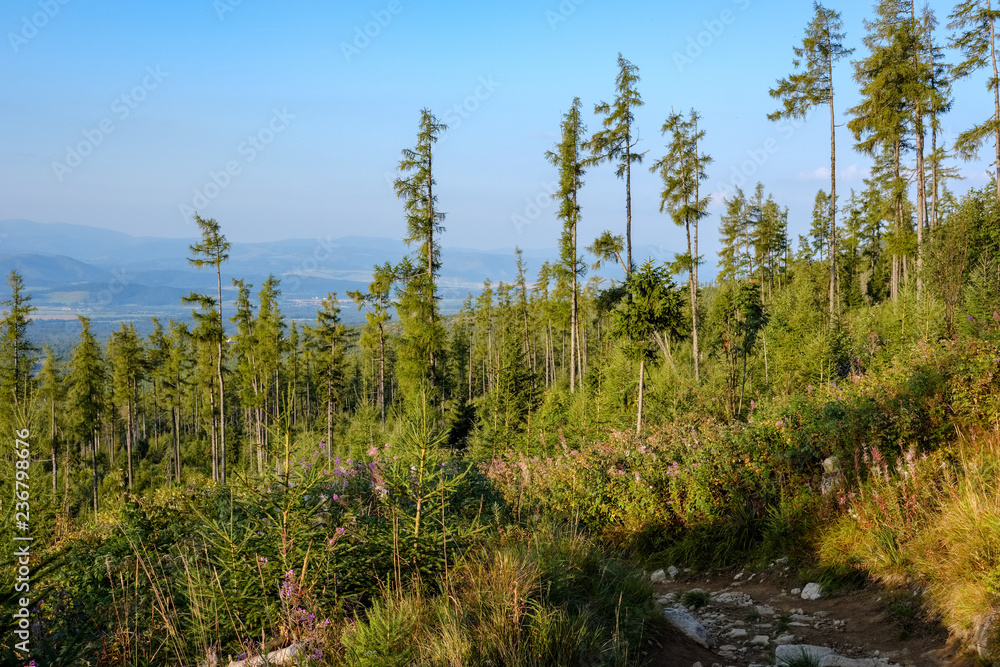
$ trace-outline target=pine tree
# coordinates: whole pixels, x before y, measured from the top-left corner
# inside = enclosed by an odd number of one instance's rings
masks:
[[[37,378],[40,397],[47,405],[48,411],[48,426],[51,462],[52,487],[53,495],[57,492],[58,476],[57,451],[58,447],[57,434],[57,413],[64,397],[64,392],[62,384],[63,378],[57,359],[52,349],[46,346],[43,350],[43,360]],[[68,471],[64,470],[62,474],[66,475]]]
[[[340,309],[336,293],[330,293],[322,302],[321,310],[317,312],[317,323],[315,327],[306,329],[318,354],[318,370],[320,374],[320,385],[325,395],[326,421],[326,448],[328,459],[332,456],[333,416],[337,402],[341,400],[341,396],[344,384],[346,328],[340,322]]]
[[[644,153],[636,153],[633,149],[638,140],[638,133],[634,129],[634,110],[644,104],[636,88],[639,81],[638,68],[618,53],[619,72],[616,78],[616,97],[613,104],[602,102],[594,106],[594,113],[605,117],[601,122],[604,129],[594,134],[582,147],[591,152],[591,157],[585,161],[585,165],[595,165],[608,161],[617,163],[616,176],[625,180],[626,193],[625,274],[631,273],[633,266],[631,225],[632,221],[631,190],[631,163],[641,163]]]
[[[806,34],[801,47],[795,47],[793,65],[798,71],[787,78],[779,80],[777,87],[769,91],[771,96],[783,100],[783,108],[767,116],[771,121],[783,118],[804,118],[813,107],[828,103],[830,115],[830,163],[831,191],[829,201],[829,227],[828,244],[831,250],[829,254],[829,311],[832,319],[835,311],[836,248],[834,244],[836,225],[836,151],[833,70],[834,63],[840,59],[851,54],[854,50],[844,48],[842,42],[845,36],[840,13],[826,8],[818,2],[814,2],[814,17],[806,28]]]
[[[681,332],[683,320],[680,294],[671,280],[665,268],[653,266],[652,260],[648,260],[628,277],[625,283],[626,297],[619,302],[612,314],[612,327],[616,335],[627,340],[629,356],[639,360],[636,434],[641,432],[643,413],[643,404],[646,364],[656,358],[653,336],[657,333],[665,333],[670,338],[678,336]]]
[[[909,15],[909,6],[898,0],[882,0],[876,7],[876,20],[864,22],[868,33],[863,40],[869,50],[869,57],[855,63],[855,79],[861,86],[862,102],[849,110],[853,118],[847,123],[857,142],[856,149],[877,159],[882,155],[892,161],[892,178],[887,181],[893,204],[895,237],[901,239],[907,235],[905,209],[906,180],[902,172],[902,152],[913,147],[909,137],[908,128],[913,119],[914,66],[913,57],[918,44]],[[893,301],[898,298],[901,281],[906,268],[906,256],[898,254],[903,245],[897,244],[893,259],[890,289]]]
[[[993,136],[996,154],[993,164],[997,199],[1000,200],[1000,74],[998,76],[996,23],[1000,17],[1000,7],[993,9],[991,0],[965,0],[958,4],[950,16],[952,20],[947,26],[954,31],[950,41],[950,46],[961,52],[963,59],[954,69],[955,78],[964,78],[989,65],[992,69],[992,77],[987,79],[987,88],[993,91],[993,115],[981,123],[961,133],[956,141],[956,148],[960,156],[967,160],[976,159],[979,148],[989,135]]]
[[[32,297],[25,290],[22,276],[15,270],[11,270],[6,278],[10,291],[11,297],[0,302],[4,310],[0,324],[0,391],[4,405],[27,402],[31,375],[34,364],[34,354],[38,350],[27,337],[27,330],[31,320],[31,315],[36,309],[31,303]]]
[[[216,345],[222,336],[221,332],[222,328],[215,299],[209,296],[191,293],[182,301],[198,305],[200,310],[191,311],[196,325],[191,332],[191,338],[196,344],[196,383],[209,399],[208,427],[211,444],[211,461],[212,481],[221,482],[221,455],[219,413],[216,409],[217,389],[217,376],[210,371],[217,366],[218,352],[222,350]]]
[[[753,223],[751,206],[742,190],[738,186],[732,198],[722,200],[727,212],[721,218],[720,230],[719,273],[718,277],[719,281],[737,280],[751,276],[753,272],[752,237]]]
[[[692,341],[696,382],[700,379],[699,361],[697,303],[698,230],[698,221],[706,215],[710,197],[700,198],[699,182],[707,178],[704,167],[712,162],[712,158],[698,152],[698,145],[705,133],[697,128],[698,114],[692,109],[686,121],[680,113],[672,113],[662,127],[662,134],[671,136],[667,154],[655,163],[649,171],[659,173],[664,184],[660,202],[660,212],[669,211],[675,223],[685,227],[688,253],[676,257],[675,265],[678,270],[688,269],[692,327]]]
[[[112,400],[124,417],[126,425],[127,486],[130,492],[133,487],[133,454],[137,446],[138,434],[138,406],[139,384],[143,377],[145,355],[142,343],[132,324],[121,323],[120,330],[112,333],[107,350],[111,368]]]
[[[98,485],[98,442],[104,408],[105,384],[105,373],[100,347],[92,332],[89,318],[77,315],[82,327],[78,343],[74,346],[68,372],[69,399],[73,431],[80,441],[90,445],[92,469],[92,498],[95,515],[99,510]]]
[[[218,481],[225,485],[226,479],[225,401],[223,366],[224,354],[225,332],[222,306],[223,302],[222,298],[221,263],[228,260],[231,245],[221,233],[219,224],[213,219],[204,219],[196,214],[195,221],[202,235],[202,242],[190,246],[190,251],[196,256],[188,259],[190,263],[198,269],[208,265],[214,265],[217,271],[218,289],[218,298],[216,303],[218,310],[218,327],[216,331],[218,350],[216,357],[216,367],[219,403],[219,431],[217,461],[213,462],[213,469],[218,466]]]
[[[816,194],[812,216],[812,223],[810,229],[811,249],[818,255],[818,259],[821,263],[825,258],[829,259],[827,252],[831,247],[830,241],[832,237],[829,232],[829,214],[830,196],[821,188]]]
[[[377,349],[378,377],[376,389],[376,400],[384,430],[386,419],[386,382],[387,342],[386,325],[391,317],[390,309],[391,305],[390,296],[392,286],[396,279],[396,271],[388,261],[382,265],[376,265],[373,270],[372,281],[369,285],[367,294],[357,291],[347,291],[348,296],[354,300],[360,310],[365,306],[368,310],[366,317],[366,323],[362,331],[361,343]]]
[[[423,394],[425,383],[432,390],[440,389],[438,364],[444,347],[444,332],[439,322],[436,288],[436,279],[440,264],[440,250],[435,235],[443,232],[444,214],[437,209],[437,198],[434,193],[433,146],[447,128],[426,108],[422,109],[416,147],[402,150],[403,158],[397,167],[400,172],[410,176],[397,178],[394,182],[395,193],[404,203],[408,231],[405,240],[408,245],[420,244],[413,261],[404,261],[399,276],[405,283],[397,308],[404,331],[400,353],[401,385],[408,387],[411,399]]]
[[[579,341],[580,334],[578,310],[579,277],[585,273],[586,267],[579,255],[577,242],[580,214],[580,207],[578,203],[578,193],[583,184],[584,160],[581,155],[586,127],[581,120],[581,100],[575,97],[570,109],[563,117],[561,124],[561,139],[554,151],[548,151],[544,157],[559,170],[559,189],[551,196],[559,201],[558,217],[564,222],[560,242],[560,267],[572,276],[570,327],[570,391],[574,393],[578,380],[582,384],[583,367]]]

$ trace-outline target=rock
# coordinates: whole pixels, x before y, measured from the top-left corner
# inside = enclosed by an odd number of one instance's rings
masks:
[[[229,663],[227,667],[262,667],[266,665],[282,665],[292,663],[295,659],[303,654],[305,650],[305,644],[301,643],[297,643],[283,649],[269,653],[266,657],[262,656],[257,656],[241,661],[234,661]]]
[[[884,664],[873,658],[860,658],[858,659],[845,657],[835,654],[831,654],[820,659],[819,663],[819,667],[879,667]]]
[[[776,638],[773,642],[777,645],[781,645],[794,644],[797,640],[795,634],[785,634]]]
[[[742,639],[747,637],[748,633],[746,629],[742,628],[735,628],[727,632],[726,637],[730,639]]]
[[[672,565],[667,568],[667,573],[671,579],[674,579],[680,572],[677,567]]]
[[[750,644],[754,646],[765,647],[769,645],[770,641],[769,637],[766,635],[756,635],[750,640]]]
[[[766,605],[756,605],[755,609],[758,615],[763,616],[774,616],[776,612],[774,608],[770,606]]]
[[[664,617],[677,629],[685,635],[706,648],[711,648],[712,642],[710,635],[703,625],[682,607],[668,607],[663,610]]]
[[[804,614],[798,613],[793,613],[791,616],[791,620],[797,622],[803,623],[807,623],[812,620],[809,616]]]
[[[775,653],[776,665],[780,667],[787,664],[789,661],[804,655],[813,662],[817,663],[824,657],[834,653],[833,649],[826,647],[802,644],[789,644],[777,646]]]
[[[743,572],[739,572],[734,576],[734,580],[738,580],[742,578],[744,574]]]
[[[839,461],[836,456],[831,456],[824,460],[822,463],[825,473],[835,473],[840,472]]]
[[[693,663],[692,667],[703,667],[702,663],[700,662],[697,662]]]
[[[787,564],[789,560],[787,556],[783,556],[775,560],[775,564],[782,565]]]
[[[815,600],[820,598],[822,594],[822,588],[820,584],[816,583],[809,583],[801,590],[801,598],[807,600]]]
[[[1000,656],[1000,642],[997,638],[997,628],[994,614],[990,614],[988,617],[977,619],[973,626],[974,638],[974,647],[978,655],[986,661],[996,661]]]
[[[650,579],[651,583],[663,583],[667,580],[667,575],[663,569],[659,569],[654,572],[650,575]]]
[[[798,595],[801,593],[802,589],[800,588],[793,588],[788,592],[792,595]]]

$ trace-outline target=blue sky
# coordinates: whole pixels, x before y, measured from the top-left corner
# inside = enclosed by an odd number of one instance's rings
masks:
[[[556,175],[542,155],[556,143],[560,117],[576,95],[582,99],[591,132],[600,126],[592,105],[612,98],[618,51],[639,68],[644,106],[635,114],[648,166],[664,152],[659,129],[670,110],[698,109],[707,136],[704,148],[714,159],[706,189],[717,193],[710,218],[703,223],[702,251],[713,264],[722,191],[744,163],[753,168],[745,188],[760,180],[790,212],[791,233],[806,233],[817,188],[828,188],[828,121],[822,112],[799,128],[779,127],[764,116],[777,107],[767,90],[791,71],[792,52],[812,14],[812,3],[765,3],[760,0],[711,0],[695,3],[568,0],[467,3],[402,0],[273,3],[260,0],[179,0],[169,3],[80,0],[7,0],[0,11],[0,74],[5,82],[0,167],[0,217],[88,224],[142,235],[195,236],[190,209],[218,220],[231,241],[356,235],[400,237],[405,229],[401,207],[388,185],[403,149],[414,144],[420,108],[427,107],[451,126],[435,153],[440,208],[447,212],[443,244],[480,249],[554,246],[560,229],[547,195]],[[657,211],[660,185],[644,166],[633,173],[633,244],[657,247],[665,258],[683,245],[683,232]],[[602,229],[624,230],[624,186],[608,165],[590,170],[582,194],[582,239],[593,239]],[[942,122],[951,137],[990,113],[984,75],[957,87],[955,109]],[[838,191],[860,188],[868,163],[850,149],[853,142],[845,126],[838,132]],[[862,20],[872,14],[868,2],[838,2],[855,59],[864,56]],[[836,72],[838,123],[858,97],[846,59]],[[951,185],[957,191],[987,183],[985,159],[961,167],[967,181]],[[766,145],[778,147],[758,165],[748,161]],[[942,25],[953,5],[934,3]]]

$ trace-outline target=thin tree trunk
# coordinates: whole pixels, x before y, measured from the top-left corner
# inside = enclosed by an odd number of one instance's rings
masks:
[[[831,148],[831,184],[830,207],[829,250],[829,313],[831,324],[833,323],[836,311],[836,260],[837,256],[836,239],[836,152],[835,129],[835,113],[833,89],[832,58],[832,50],[828,41],[827,49],[828,57],[828,73],[830,84],[829,107],[830,112]],[[826,33],[829,41],[829,28]]]
[[[642,420],[644,384],[644,366],[645,360],[640,358],[639,380],[638,403],[636,433],[637,437],[641,432]]]

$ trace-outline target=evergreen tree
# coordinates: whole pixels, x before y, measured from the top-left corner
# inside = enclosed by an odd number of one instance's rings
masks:
[[[436,288],[436,278],[440,265],[439,243],[435,235],[443,232],[444,214],[437,209],[437,198],[434,193],[433,146],[447,128],[426,108],[422,109],[416,146],[402,151],[403,158],[397,168],[402,173],[410,176],[394,180],[394,189],[398,198],[403,200],[407,223],[407,235],[404,239],[408,245],[420,244],[413,261],[405,260],[398,275],[404,283],[397,308],[404,331],[400,351],[400,382],[408,389],[411,398],[421,395],[425,384],[432,390],[438,389],[439,379],[438,365],[444,346],[444,332],[439,322]]]
[[[31,303],[32,297],[25,290],[22,276],[15,270],[11,270],[6,278],[10,291],[10,298],[0,301],[4,311],[0,320],[0,391],[4,405],[23,403],[27,400],[34,361],[34,354],[38,350],[27,337],[27,330],[31,320],[31,315],[36,309]]]
[[[681,332],[683,320],[680,294],[671,280],[665,268],[654,266],[650,258],[626,279],[625,286],[626,297],[620,300],[612,314],[612,327],[615,334],[628,341],[627,349],[630,357],[639,360],[636,434],[641,432],[643,413],[643,404],[646,364],[656,359],[656,348],[653,341],[654,333],[665,333],[669,339],[678,336]]]
[[[952,20],[947,26],[954,31],[949,45],[961,52],[963,59],[954,69],[956,78],[964,78],[987,66],[992,67],[992,77],[987,79],[987,88],[993,92],[993,115],[981,123],[961,133],[956,141],[956,148],[960,156],[967,160],[975,159],[979,148],[989,135],[993,136],[996,154],[994,165],[996,196],[1000,201],[1000,74],[998,76],[996,23],[1000,17],[1000,7],[993,9],[991,0],[965,0],[958,4],[950,16]]]
[[[560,267],[572,276],[570,327],[570,391],[574,393],[578,380],[582,383],[583,368],[579,342],[580,332],[578,310],[579,277],[585,273],[586,268],[579,255],[577,242],[580,213],[578,193],[583,184],[584,164],[581,154],[586,127],[581,120],[581,100],[575,97],[570,109],[563,117],[561,124],[561,139],[554,151],[546,152],[546,159],[559,169],[559,189],[551,196],[559,201],[558,217],[563,221],[563,229],[560,239]]]
[[[211,472],[213,481],[220,481],[221,461],[219,413],[216,408],[217,398],[217,375],[211,372],[217,367],[218,352],[222,349],[216,345],[222,336],[221,332],[222,328],[215,298],[191,292],[187,297],[183,297],[183,301],[198,305],[200,310],[191,311],[196,325],[191,332],[191,338],[196,346],[194,353],[196,361],[195,383],[209,401],[208,428],[211,445]]]
[[[386,325],[391,317],[390,308],[391,304],[390,297],[392,286],[396,278],[396,272],[389,262],[382,265],[376,265],[373,270],[372,281],[369,285],[367,294],[357,291],[347,291],[348,296],[354,300],[360,311],[364,306],[368,310],[360,341],[362,346],[375,350],[378,369],[376,388],[376,401],[380,414],[383,430],[386,422],[386,384],[387,340]]]
[[[723,203],[726,208],[726,214],[721,217],[719,263],[719,282],[750,277],[753,273],[752,234],[753,223],[751,206],[742,190],[737,187],[734,195],[729,199],[724,199]]]
[[[219,224],[213,219],[204,219],[196,214],[195,221],[202,235],[202,242],[190,246],[190,250],[195,256],[189,259],[190,264],[200,269],[208,265],[214,265],[217,271],[218,291],[217,305],[218,311],[218,326],[216,331],[218,351],[215,357],[219,403],[219,431],[217,461],[213,461],[213,469],[218,466],[218,479],[221,483],[226,484],[226,474],[225,399],[223,368],[225,335],[222,303],[221,263],[228,260],[231,245],[221,233]]]
[[[320,375],[320,387],[325,396],[326,422],[326,448],[328,459],[332,456],[333,418],[337,403],[341,400],[345,377],[345,358],[346,329],[339,319],[340,308],[336,293],[330,293],[322,302],[322,308],[317,314],[317,325],[307,330],[317,351],[318,365],[317,369]]]
[[[813,252],[817,254],[820,262],[827,258],[826,252],[830,249],[831,236],[829,230],[829,212],[830,198],[824,190],[820,189],[816,194],[812,216],[812,222],[809,235]]]
[[[133,487],[133,454],[136,448],[138,439],[138,410],[139,384],[143,377],[145,358],[142,342],[132,324],[121,323],[120,330],[112,333],[107,350],[111,368],[112,402],[117,406],[125,421],[126,428],[127,488],[131,491]]]
[[[48,427],[51,463],[52,486],[53,496],[57,492],[58,478],[58,465],[57,412],[64,398],[64,394],[62,373],[55,355],[52,349],[46,346],[43,350],[43,360],[37,376],[39,395],[46,405],[48,414]],[[63,470],[63,476],[67,474],[68,470]]]
[[[804,118],[811,109],[820,104],[828,104],[830,115],[830,163],[831,191],[828,204],[829,222],[828,246],[832,249],[829,254],[829,313],[833,317],[835,309],[836,249],[834,244],[836,233],[836,150],[833,72],[834,63],[840,59],[851,54],[854,50],[844,48],[842,42],[844,35],[840,12],[825,8],[820,2],[814,2],[814,16],[806,28],[806,34],[801,47],[795,47],[793,65],[799,71],[779,81],[777,87],[769,90],[771,97],[783,100],[783,108],[768,115],[770,121],[785,118]]]
[[[99,510],[98,485],[98,454],[99,436],[104,408],[105,384],[105,373],[100,347],[92,332],[89,318],[77,315],[82,327],[79,339],[73,350],[68,373],[70,416],[73,430],[79,441],[90,446],[92,469],[92,498],[95,515]]]
[[[607,161],[617,163],[616,176],[625,180],[626,193],[625,271],[629,274],[633,268],[631,227],[632,219],[631,194],[631,163],[641,163],[644,153],[636,153],[633,149],[638,140],[638,132],[634,130],[634,110],[644,104],[636,88],[639,81],[638,68],[618,53],[618,71],[616,78],[616,97],[613,104],[602,102],[594,106],[594,113],[605,117],[601,121],[603,129],[595,134],[581,146],[591,152],[591,156],[584,164],[595,165]]]
[[[707,207],[711,198],[700,198],[699,182],[707,178],[704,167],[712,162],[712,157],[698,153],[698,144],[705,134],[697,129],[698,116],[693,109],[686,121],[680,113],[672,113],[662,127],[662,134],[671,136],[667,154],[655,163],[650,170],[654,173],[659,173],[664,184],[660,202],[660,212],[669,211],[675,223],[685,227],[687,246],[687,253],[676,258],[675,267],[680,271],[688,269],[692,327],[692,341],[696,382],[700,380],[697,305],[698,230],[698,221],[707,215]]]

